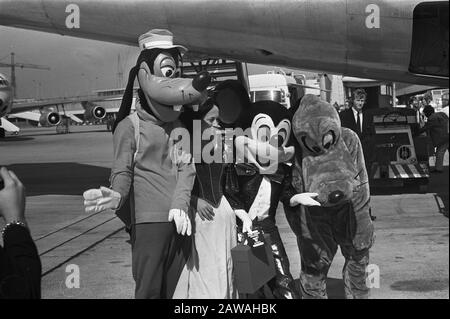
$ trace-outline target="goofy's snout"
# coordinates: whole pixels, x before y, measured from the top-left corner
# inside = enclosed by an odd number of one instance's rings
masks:
[[[211,78],[210,74],[206,71],[202,71],[195,76],[192,82],[192,87],[195,89],[200,92],[205,90],[211,82]]]

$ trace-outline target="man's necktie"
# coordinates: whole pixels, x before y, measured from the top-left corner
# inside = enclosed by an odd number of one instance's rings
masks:
[[[362,134],[361,121],[360,116],[361,112],[358,112],[357,115],[357,125],[358,135],[361,135]]]

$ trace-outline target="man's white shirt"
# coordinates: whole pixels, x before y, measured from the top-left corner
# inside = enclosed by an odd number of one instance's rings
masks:
[[[355,122],[357,125],[358,121],[358,114],[360,118],[360,132],[364,131],[362,130],[363,124],[363,116],[362,111],[358,113],[358,111],[354,108],[352,108],[352,109],[354,116]]]

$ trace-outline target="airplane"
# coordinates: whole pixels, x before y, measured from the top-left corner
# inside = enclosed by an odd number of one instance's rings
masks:
[[[5,131],[13,132],[14,134],[18,134],[19,128],[5,118],[6,114],[11,118],[21,118],[37,122],[42,126],[57,126],[61,121],[61,117],[67,117],[78,123],[84,122],[80,117],[87,121],[91,121],[100,120],[106,117],[108,113],[116,113],[119,107],[106,109],[103,107],[95,104],[94,102],[120,100],[123,94],[123,90],[106,90],[99,91],[91,95],[56,98],[33,100],[13,100],[12,95],[12,87],[6,76],[0,73],[0,138],[5,137]],[[44,108],[59,106],[63,106],[67,104],[75,104],[79,102],[84,110],[62,111]],[[39,108],[41,110],[36,112]]]
[[[126,1],[106,0],[75,0],[70,2],[51,0],[0,0],[0,25],[34,30],[137,46],[137,37],[152,28],[165,28],[173,32],[176,43],[186,46],[193,55],[208,58],[224,58],[237,61],[302,69],[349,76],[407,83],[430,85],[440,87],[448,87],[449,71],[449,54],[448,43],[449,25],[448,0],[371,0],[280,0],[224,0],[220,1],[200,0],[193,1],[179,0],[164,1],[158,0],[130,0]]]

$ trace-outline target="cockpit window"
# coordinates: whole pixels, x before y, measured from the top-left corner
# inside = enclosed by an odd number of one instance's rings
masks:
[[[448,77],[449,73],[449,3],[448,2],[428,2],[419,4],[414,8],[413,17],[413,29],[412,38],[411,57],[409,69],[410,72],[420,74]]]

